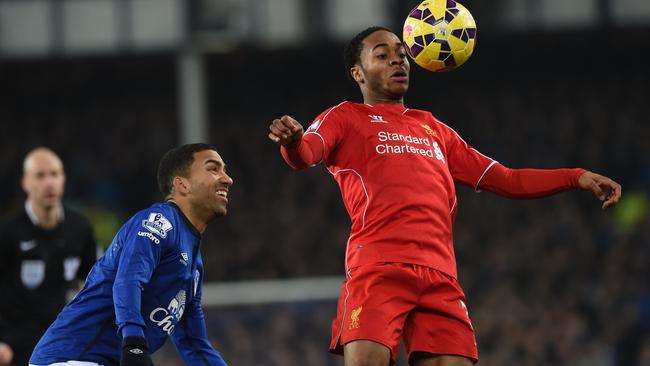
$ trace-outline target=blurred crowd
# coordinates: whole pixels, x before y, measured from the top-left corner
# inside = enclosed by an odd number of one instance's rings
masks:
[[[618,58],[613,50],[638,50],[650,45],[647,29],[618,38],[616,34],[534,35],[488,39],[478,45],[475,57],[458,72],[434,75],[413,67],[411,86],[406,102],[409,107],[430,110],[480,151],[510,167],[581,167],[608,175],[623,185],[623,201],[612,210],[602,211],[596,199],[585,192],[568,192],[549,199],[516,202],[466,188],[459,189],[459,211],[454,229],[460,281],[467,295],[469,312],[475,326],[482,365],[650,366],[650,121],[650,74],[640,60]],[[206,57],[210,135],[205,138],[220,150],[235,183],[229,195],[229,215],[215,222],[204,236],[203,248],[207,282],[343,274],[343,257],[350,225],[335,182],[322,166],[293,173],[266,137],[269,121],[288,113],[307,126],[322,110],[343,100],[360,101],[354,85],[344,79],[340,45],[323,44],[309,48],[268,51],[243,51]],[[19,206],[23,199],[19,188],[20,166],[24,153],[36,145],[48,145],[61,154],[68,174],[68,200],[90,214],[105,246],[122,220],[159,198],[155,181],[155,168],[162,153],[179,142],[173,55],[158,56],[0,64],[0,124],[2,209]],[[333,301],[207,308],[208,329],[218,349],[232,365],[342,365],[342,359],[327,354],[330,324],[337,304]],[[158,354],[156,365],[179,365],[169,347]],[[397,364],[405,365],[403,353]]]

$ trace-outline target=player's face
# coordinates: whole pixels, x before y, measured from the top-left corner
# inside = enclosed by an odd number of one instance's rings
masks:
[[[196,206],[220,216],[225,215],[227,211],[228,195],[229,188],[233,184],[233,180],[226,172],[226,166],[221,157],[215,150],[205,150],[193,154],[194,160],[190,168],[191,201]]]
[[[50,209],[60,204],[63,195],[65,182],[65,177],[61,160],[55,155],[50,152],[44,151],[37,151],[30,154],[26,160],[24,166],[24,173],[22,181],[22,185],[24,190],[33,204],[46,209]]]
[[[360,57],[361,63],[358,70],[360,78],[356,80],[364,91],[364,96],[369,92],[372,99],[379,100],[401,100],[408,89],[410,65],[407,58],[406,53],[401,41],[394,33],[381,30],[373,33],[364,39],[363,46]]]

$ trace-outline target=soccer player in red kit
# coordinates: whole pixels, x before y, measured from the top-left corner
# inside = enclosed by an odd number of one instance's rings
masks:
[[[537,198],[576,188],[593,191],[605,209],[619,201],[622,187],[609,178],[581,169],[509,169],[469,146],[455,131],[428,112],[404,107],[403,98],[409,86],[409,65],[403,45],[395,34],[382,27],[371,27],[358,34],[346,47],[345,60],[350,75],[360,88],[365,103],[343,102],[324,111],[305,132],[296,120],[288,116],[273,120],[268,138],[280,145],[282,156],[292,168],[298,170],[323,162],[338,184],[352,224],[346,251],[346,275],[332,330],[331,352],[344,354],[345,366],[386,365],[394,363],[400,340],[404,340],[410,364],[420,366],[453,366],[470,365],[478,360],[474,331],[468,315],[464,293],[458,283],[452,237],[452,226],[457,208],[455,182],[511,198]]]

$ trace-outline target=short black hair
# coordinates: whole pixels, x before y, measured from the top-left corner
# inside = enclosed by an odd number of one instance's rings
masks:
[[[201,143],[193,143],[179,146],[168,151],[164,154],[159,163],[157,173],[157,178],[159,190],[165,198],[170,195],[173,187],[172,182],[175,176],[187,176],[189,167],[194,161],[193,153],[209,150],[217,151],[212,145]]]
[[[380,26],[374,26],[367,28],[356,35],[348,42],[344,49],[344,62],[345,70],[347,77],[354,81],[351,74],[350,69],[355,65],[360,63],[360,55],[363,47],[362,44],[363,40],[370,35],[378,31],[384,31],[393,32],[388,29],[384,27]]]

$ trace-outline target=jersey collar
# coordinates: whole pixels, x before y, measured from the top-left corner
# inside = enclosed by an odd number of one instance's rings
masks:
[[[165,202],[169,204],[177,210],[179,214],[183,219],[194,235],[201,239],[202,236],[200,232],[199,232],[185,215],[178,205],[174,202],[170,201]]]
[[[365,103],[363,103],[367,106],[374,108],[390,111],[396,113],[403,114],[405,113],[410,109],[400,104],[386,103],[377,104],[373,105]]]
[[[34,226],[38,226],[39,224],[39,220],[33,209],[31,200],[27,199],[25,202],[24,207],[27,214],[30,220]],[[58,216],[57,214],[59,224],[65,221],[65,216],[64,211],[62,203],[60,206],[59,204]]]

